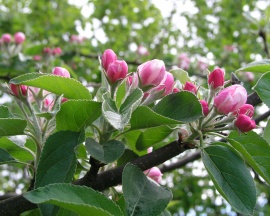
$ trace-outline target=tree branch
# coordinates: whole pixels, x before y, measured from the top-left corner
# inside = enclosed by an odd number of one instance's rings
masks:
[[[189,149],[195,148],[188,143],[180,143],[175,141],[149,154],[140,157],[132,161],[131,163],[136,165],[143,171],[163,163],[168,160],[180,154]],[[104,190],[109,187],[119,185],[122,181],[122,173],[125,166],[121,166],[98,174],[97,175],[89,172],[82,178],[74,182],[74,184],[79,185],[84,185],[100,191]],[[33,204],[24,198],[23,195],[4,200],[0,202],[0,216],[12,216],[19,215],[23,212],[36,208],[37,208],[37,205]]]

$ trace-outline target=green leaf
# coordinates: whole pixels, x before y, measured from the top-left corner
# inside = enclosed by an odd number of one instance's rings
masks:
[[[16,162],[16,159],[11,156],[5,149],[0,148],[0,165],[3,164],[11,163]]]
[[[24,133],[24,129],[25,129],[27,125],[27,121],[22,119],[16,118],[0,118],[0,136],[8,136],[19,135],[23,135]]]
[[[142,171],[136,166],[131,164],[127,164],[124,169],[122,178],[123,184],[123,189],[126,206],[128,215],[133,216],[139,216],[158,215],[164,210],[169,202],[172,198],[172,193],[167,189],[148,179]]]
[[[263,135],[264,141],[265,139],[270,146],[270,121],[268,120],[266,127],[265,126]]]
[[[155,112],[148,107],[146,106],[141,106],[137,108],[132,114],[130,122],[131,126],[130,130],[143,129],[160,126],[163,125],[172,125],[181,124],[181,122],[163,116]]]
[[[122,216],[123,214],[119,207],[112,201],[106,197],[102,194],[90,188],[83,186],[77,186],[69,184],[53,184],[45,187],[42,187],[24,194],[24,197],[31,202],[37,204],[48,203],[53,204],[74,212],[82,216],[96,215],[101,216],[112,216],[110,215],[118,216]]]
[[[167,117],[172,119],[184,122],[192,122],[203,116],[202,112],[202,108],[200,103],[195,95],[191,93],[186,91],[182,91],[177,93],[171,94],[163,98],[152,110],[159,114]]]
[[[139,137],[143,132],[143,130],[133,130],[131,131],[130,131],[124,134],[123,136],[125,140],[125,144],[135,153],[140,156],[144,155],[148,152],[146,150],[144,151],[138,151],[136,148],[136,144],[137,140]]]
[[[133,151],[129,149],[125,149],[124,153],[121,156],[117,161],[117,166],[121,166],[126,164],[131,161],[139,157],[138,155],[133,152]]]
[[[216,188],[223,197],[240,213],[246,215],[252,215],[256,202],[256,190],[254,182],[249,171],[242,160],[233,151],[226,147],[222,145],[218,145],[218,143],[213,143],[216,144],[205,148],[202,152],[202,159],[207,170]]]
[[[81,133],[79,133],[68,131],[61,131],[53,134],[48,138],[43,148],[41,156],[38,164],[35,184],[35,188],[41,187],[52,183],[71,182],[76,168],[76,158],[74,150],[76,146],[80,143]]]
[[[74,149],[80,143],[81,135],[82,134],[69,131],[61,131],[55,133],[48,138],[43,148],[40,159],[38,164],[36,176],[35,187],[36,188],[42,187],[54,183],[60,183],[64,182],[67,183],[71,182],[76,169],[76,165],[77,161]],[[41,205],[40,208],[44,216],[45,215],[53,215],[57,213],[58,209],[51,205]]]
[[[86,144],[86,148],[89,154],[99,161],[103,163],[110,163],[118,159],[123,153],[125,148],[124,144],[120,141],[115,140],[111,140],[106,143],[101,145],[91,138],[87,138],[86,141],[85,146]]]
[[[180,81],[181,84],[185,84],[187,81],[191,81],[188,75],[188,74],[189,73],[184,70],[180,68],[176,68],[178,69],[173,69],[168,72],[172,73],[175,78]]]
[[[143,131],[136,141],[136,147],[139,151],[144,150],[163,140],[170,134],[171,134],[174,129],[171,128],[167,126],[160,126],[158,127],[150,128]]]
[[[269,98],[270,90],[270,72],[265,74],[264,74],[258,81],[254,88],[254,89],[257,93],[262,101],[269,107],[270,107],[270,96]]]
[[[58,76],[50,74],[36,73],[28,73],[30,74],[25,74],[10,80],[10,83],[17,84],[21,84],[41,88],[53,93],[60,95],[64,94],[64,97],[71,99],[91,99],[91,95],[87,88],[75,79]]]
[[[34,160],[33,155],[27,150],[22,146],[15,144],[13,141],[6,137],[2,137],[1,139],[0,137],[0,147],[8,152],[11,156],[19,161],[24,162],[30,161]]]
[[[123,129],[129,122],[131,117],[132,112],[138,107],[141,101],[143,96],[143,92],[139,89],[136,89],[126,98],[124,102],[121,106],[119,112],[118,110],[115,103],[109,96],[109,94],[104,94],[103,97],[104,103],[103,101],[102,108],[103,114],[106,120],[115,128],[119,130]]]
[[[5,105],[0,105],[0,118],[12,118],[13,117],[11,113],[9,112],[8,107],[4,106]]]
[[[118,87],[116,92],[116,96],[115,100],[116,104],[116,107],[119,109],[122,103],[125,98],[126,94],[126,80],[125,78]]]
[[[268,59],[264,59],[260,61],[256,61],[252,62],[237,70],[235,71],[238,72],[242,71],[249,72],[257,72],[262,73],[269,72],[270,70],[270,60]]]
[[[84,100],[69,100],[62,104],[61,109],[57,114],[56,117],[56,126],[57,130],[68,130],[77,132],[80,131],[84,130],[84,127],[91,124],[93,122],[101,115],[101,103],[99,102]]]
[[[231,132],[231,133],[228,140],[233,147],[239,152],[240,152],[245,159],[254,170],[270,185],[270,167],[269,163],[270,153],[270,146],[264,139],[254,132],[252,131],[251,131],[241,136],[239,136],[237,132]]]

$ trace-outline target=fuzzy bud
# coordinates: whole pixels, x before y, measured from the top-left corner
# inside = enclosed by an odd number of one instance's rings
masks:
[[[2,42],[5,43],[10,43],[11,41],[11,35],[9,34],[3,34],[1,40],[2,38]]]
[[[219,87],[222,87],[224,85],[225,73],[222,69],[218,68],[217,68],[211,72],[208,77],[208,82],[209,86],[213,89],[215,89]]]
[[[189,82],[187,81],[184,86],[183,89],[184,90],[191,92],[195,94],[197,93],[197,87],[191,82]]]
[[[208,103],[204,100],[200,100],[199,102],[201,103],[203,111],[204,116],[207,116],[209,113],[209,108]]]
[[[108,69],[109,65],[117,60],[117,56],[114,52],[113,50],[109,49],[107,49],[107,51],[106,49],[102,55],[102,58],[101,59],[102,65],[106,72]]]
[[[256,125],[255,121],[250,118],[249,116],[242,114],[240,114],[237,118],[234,124],[236,128],[237,128],[242,132],[247,132],[255,128],[256,126]]]
[[[25,40],[26,39],[25,34],[21,32],[18,32],[14,34],[14,39],[15,43],[20,44],[22,44]]]
[[[106,72],[107,77],[110,83],[114,83],[125,78],[128,72],[128,66],[126,62],[122,60],[117,60],[110,64]]]

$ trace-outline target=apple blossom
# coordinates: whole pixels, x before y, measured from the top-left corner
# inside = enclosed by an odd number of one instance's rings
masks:
[[[199,102],[201,103],[203,111],[204,116],[208,115],[209,111],[209,107],[207,102],[204,100],[200,100]]]
[[[244,114],[240,114],[237,118],[234,124],[236,128],[237,128],[242,132],[247,132],[255,128],[256,126],[256,124],[254,120],[253,120],[248,116]]]
[[[184,90],[191,92],[195,94],[197,93],[197,87],[191,82],[189,82],[187,81],[184,86],[183,89]]]
[[[222,90],[214,99],[214,106],[215,106],[218,113],[224,114],[228,114],[228,113],[237,111],[238,109],[246,103],[247,99],[247,92],[245,88],[240,85],[236,84],[228,87]]]
[[[15,43],[20,44],[22,44],[25,40],[26,39],[25,34],[21,32],[18,32],[14,34],[14,39]]]
[[[52,72],[55,76],[56,75],[64,77],[70,78],[70,74],[67,69],[60,67],[55,67]]]
[[[125,78],[128,72],[128,67],[127,63],[123,60],[117,60],[113,62],[112,62],[109,66],[106,72],[107,77],[110,83],[114,83]]]
[[[2,42],[6,43],[10,43],[11,41],[11,35],[9,34],[3,34],[1,38],[2,40]]]
[[[103,68],[107,71],[107,68],[108,70],[109,65],[117,60],[117,56],[114,52],[113,50],[109,49],[107,49],[107,51],[106,49],[102,55],[101,60]]]
[[[10,84],[10,88],[12,92],[12,94],[16,96],[17,97],[19,97],[21,95],[26,96],[27,94],[27,86],[23,85]]]
[[[164,78],[164,77],[166,73],[165,69],[165,65],[163,61],[162,60],[154,59],[155,60],[148,61],[138,66],[138,73],[141,87],[158,86]]]
[[[209,86],[213,89],[215,89],[219,87],[222,87],[224,84],[225,73],[222,69],[218,68],[217,68],[211,72],[208,77],[208,82]]]

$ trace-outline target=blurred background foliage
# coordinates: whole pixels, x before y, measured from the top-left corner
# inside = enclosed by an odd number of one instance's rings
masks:
[[[269,36],[269,25],[270,9],[268,1],[246,0],[185,0],[181,1],[173,0],[152,1],[144,0],[137,1],[121,0],[115,1],[105,0],[101,1],[95,0],[68,1],[64,0],[35,0],[0,0],[0,35],[7,33],[13,34],[20,31],[25,33],[27,39],[23,46],[22,54],[6,61],[4,57],[0,56],[0,78],[3,83],[20,74],[40,71],[50,73],[53,66],[62,66],[68,68],[73,77],[78,79],[95,91],[101,77],[98,58],[104,50],[110,48],[114,50],[120,58],[127,61],[130,72],[135,71],[138,65],[144,61],[156,58],[164,60],[168,70],[174,66],[181,65],[181,54],[185,54],[190,61],[187,71],[201,79],[196,81],[202,84],[207,72],[200,67],[200,63],[205,63],[210,71],[215,67],[223,67],[228,74],[236,70],[245,64],[254,61],[269,58],[268,45],[270,41]],[[174,215],[237,215],[225,201],[219,196],[198,160],[164,175],[163,184],[171,188],[174,198],[168,208]],[[5,191],[20,193],[27,189],[21,186],[25,184],[25,174],[17,174],[17,169],[0,166],[1,172],[0,185],[0,195]],[[270,215],[270,188],[258,181],[258,204],[254,215]],[[53,58],[48,62],[32,60],[35,55],[42,55],[45,47],[55,48],[60,47],[63,51],[62,55]],[[259,77],[259,73],[255,75],[254,79],[247,79],[243,73],[240,77],[249,91]],[[136,51],[140,45],[145,47],[149,52],[141,55]],[[79,35],[80,41],[71,41],[72,35]],[[6,169],[10,172],[9,176],[12,181],[8,180]]]

